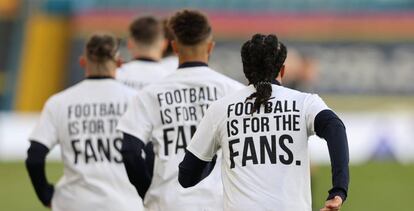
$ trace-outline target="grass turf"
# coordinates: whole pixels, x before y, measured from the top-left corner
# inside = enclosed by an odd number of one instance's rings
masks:
[[[401,211],[413,211],[410,201],[414,194],[414,165],[404,165],[388,162],[383,163],[372,163],[351,167],[351,181],[349,197],[342,210],[347,211],[392,211],[396,210]],[[0,210],[15,211],[43,211],[49,209],[43,208],[37,199],[33,190],[22,162],[12,162],[0,163]],[[313,180],[314,204],[314,210],[318,210],[323,204],[328,190],[330,186],[330,170],[329,166],[318,166],[315,172]],[[62,165],[59,163],[47,163],[47,173],[50,180],[55,182],[62,173]]]

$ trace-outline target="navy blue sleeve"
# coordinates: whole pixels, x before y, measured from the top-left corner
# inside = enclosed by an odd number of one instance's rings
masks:
[[[329,191],[328,200],[334,198],[335,196],[339,196],[345,201],[347,197],[349,181],[349,155],[348,144],[345,126],[338,116],[330,110],[324,110],[317,114],[314,123],[315,127],[315,131],[318,136],[326,140],[329,152],[331,164],[332,178],[332,183],[333,187]]]
[[[28,150],[27,154],[27,158],[25,162],[28,173],[33,186],[35,190],[37,196],[44,206],[50,206],[54,191],[53,185],[48,182],[46,177],[45,168],[45,160],[49,150],[46,146],[38,142],[31,140],[31,144]]]
[[[134,185],[142,199],[144,199],[146,193],[151,183],[151,175],[148,170],[147,162],[142,156],[142,152],[145,148],[145,144],[139,139],[127,133],[123,133],[123,140],[122,145],[121,152],[128,177],[130,182]]]
[[[216,162],[217,156],[214,156],[214,157],[211,162],[207,162],[199,159],[195,155],[188,151],[187,150],[185,156],[183,160],[179,165],[179,171],[178,180],[182,187],[186,188],[194,186],[204,179],[205,178],[211,173],[214,168]]]
[[[143,150],[144,150],[146,157],[145,155],[145,159],[147,170],[151,178],[152,178],[153,174],[153,172],[155,156],[153,148],[153,144],[152,142],[148,142],[150,143],[146,144]]]

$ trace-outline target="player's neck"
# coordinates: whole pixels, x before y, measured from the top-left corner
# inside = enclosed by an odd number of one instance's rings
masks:
[[[181,65],[185,63],[198,62],[206,63],[207,65],[208,61],[208,55],[193,56],[189,56],[179,55],[179,65]]]
[[[85,78],[86,79],[114,79],[114,76],[108,75],[90,75]]]
[[[112,70],[104,71],[95,71],[87,70],[85,73],[85,77],[86,79],[105,78],[115,78],[115,69],[110,69]]]
[[[276,78],[272,80],[272,84],[278,85],[282,85],[282,77],[279,76],[277,77]]]
[[[138,49],[133,52],[132,53],[133,58],[143,58],[150,59],[156,61],[162,60],[161,59],[162,56],[160,52],[153,50],[140,50]]]

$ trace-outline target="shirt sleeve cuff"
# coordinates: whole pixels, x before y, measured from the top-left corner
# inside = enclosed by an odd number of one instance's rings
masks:
[[[341,198],[343,202],[343,204],[346,200],[347,196],[347,192],[341,188],[334,188],[330,190],[329,193],[327,200],[333,199],[336,196],[342,197]]]
[[[126,133],[137,138],[142,141],[145,145],[148,143],[148,139],[143,137],[143,136],[137,133],[135,133],[137,132],[129,129],[130,128],[122,127],[118,126],[117,130],[123,132],[121,133]]]
[[[212,161],[213,157],[209,157],[201,155],[201,153],[199,153],[191,147],[191,145],[187,147],[188,152],[189,151],[199,159],[203,161],[210,162]]]
[[[33,136],[33,135],[29,137],[29,141],[32,142],[33,142],[33,141],[43,145],[44,146],[50,150],[52,149],[55,144],[51,141],[46,138],[37,136]]]

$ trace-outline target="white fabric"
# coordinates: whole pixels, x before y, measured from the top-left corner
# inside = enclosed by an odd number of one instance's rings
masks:
[[[165,69],[171,72],[176,71],[178,67],[179,63],[178,57],[176,56],[170,56],[166,57],[161,60],[161,64],[163,65]]]
[[[272,96],[267,105],[268,110],[264,112],[266,106],[261,106],[260,113],[250,114],[250,109],[254,100],[250,100],[245,103],[245,99],[255,91],[254,87],[250,86],[238,92],[228,96],[214,103],[209,109],[200,124],[190,144],[187,149],[202,160],[210,161],[219,148],[222,152],[222,163],[224,194],[224,210],[251,211],[263,211],[267,210],[288,211],[294,210],[311,211],[311,200],[308,147],[308,137],[313,134],[314,128],[313,122],[315,117],[319,112],[329,108],[318,96],[300,92],[272,84]]]
[[[195,187],[183,189],[178,182],[178,165],[182,160],[187,146],[208,105],[228,94],[245,86],[216,72],[207,67],[192,67],[179,69],[158,83],[153,84],[141,90],[132,101],[130,106],[118,125],[118,129],[134,136],[145,142],[152,140],[154,144],[155,157],[154,174],[151,185],[144,199],[144,205],[147,210],[156,211],[187,211],[195,211],[208,210],[215,211],[222,210],[222,188],[220,176],[220,168],[215,168],[209,177]]]
[[[137,90],[139,90],[148,85],[152,83],[160,80],[172,72],[167,69],[165,69],[164,65],[159,62],[147,61],[138,60],[134,60],[129,62],[122,65],[117,71],[116,75],[116,79],[120,81],[126,85]]]
[[[51,97],[45,105],[38,123],[31,134],[30,139],[41,143],[51,149],[56,145],[60,145],[62,158],[64,165],[64,174],[55,187],[55,192],[52,199],[52,211],[82,211],[89,210],[110,211],[117,210],[122,211],[143,210],[142,201],[134,188],[130,183],[127,176],[120,152],[122,134],[116,131],[117,122],[126,109],[128,102],[132,96],[136,94],[135,90],[129,88],[112,79],[87,79]]]

